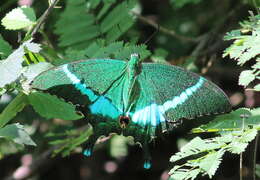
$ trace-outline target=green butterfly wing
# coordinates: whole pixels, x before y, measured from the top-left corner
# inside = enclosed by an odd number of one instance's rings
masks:
[[[205,115],[227,112],[231,110],[231,106],[229,101],[224,92],[213,83],[194,73],[186,71],[181,68],[174,66],[162,65],[158,64],[142,63],[142,71],[137,80],[140,87],[140,94],[136,102],[134,107],[131,111],[132,121],[144,127],[149,125],[152,130],[153,135],[155,131],[155,127],[159,128],[163,131],[167,130],[168,122],[175,122],[182,118],[190,119]]]
[[[32,86],[33,88],[42,90],[46,90],[52,87],[60,85],[69,84],[77,84],[81,83],[86,85],[86,87],[91,87],[91,89],[99,94],[103,94],[111,85],[118,77],[121,71],[125,68],[126,64],[125,62],[121,60],[100,59],[90,60],[86,60],[71,62],[73,63],[66,64],[53,68],[42,73],[33,80]]]
[[[120,108],[120,98],[116,96],[111,100],[106,98],[107,91],[113,90],[119,83],[126,66],[126,62],[118,60],[100,59],[94,60],[88,60],[78,61],[60,66],[46,71],[37,76],[33,82],[32,87],[39,90],[47,91],[75,104],[78,104],[90,109],[90,113],[117,118],[121,112],[118,108]],[[116,101],[119,103],[112,103],[112,101]]]

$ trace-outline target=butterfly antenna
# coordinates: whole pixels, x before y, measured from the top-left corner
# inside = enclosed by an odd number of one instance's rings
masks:
[[[158,33],[160,29],[160,25],[158,23],[157,26],[156,31],[153,32],[150,36],[150,37],[143,43],[147,45],[150,40]]]

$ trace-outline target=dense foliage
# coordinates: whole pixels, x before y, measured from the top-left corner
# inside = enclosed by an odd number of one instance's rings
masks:
[[[91,127],[82,120],[83,115],[77,111],[75,105],[51,95],[31,89],[30,84],[35,77],[42,72],[54,66],[82,59],[97,58],[110,58],[128,60],[132,53],[139,53],[142,60],[179,65],[189,70],[206,75],[214,81],[218,82],[229,95],[235,110],[229,113],[212,117],[210,122],[202,125],[200,118],[196,123],[188,122],[188,127],[181,127],[183,131],[181,135],[188,134],[190,129],[197,136],[192,139],[188,136],[185,144],[174,154],[173,147],[170,148],[172,157],[160,153],[158,157],[164,156],[173,163],[169,169],[169,178],[175,180],[198,179],[202,176],[214,177],[217,171],[222,171],[220,164],[225,158],[224,154],[231,153],[233,157],[240,153],[241,158],[250,142],[256,138],[260,122],[259,94],[260,88],[260,17],[259,10],[260,2],[256,0],[225,1],[220,5],[218,1],[186,0],[151,1],[125,0],[66,0],[62,1],[54,0],[47,2],[36,1],[30,6],[16,6],[17,1],[6,1],[1,5],[0,64],[0,93],[2,110],[0,116],[0,157],[4,159],[19,153],[24,154],[28,153],[40,158],[34,158],[30,171],[22,175],[12,174],[21,179],[40,173],[39,170],[51,155],[74,156],[82,151],[81,146],[92,133]],[[110,159],[122,165],[123,158],[130,154],[128,146],[132,147],[133,143],[132,137],[112,136],[108,146],[98,145],[97,150],[109,149],[111,157],[103,159]],[[169,163],[163,162],[163,168],[159,168],[155,165],[154,172],[161,173],[167,169]],[[259,169],[254,166],[248,177],[255,178],[255,173],[259,175]],[[230,179],[237,179],[239,172],[238,168],[236,172]],[[174,141],[170,140],[170,145],[176,147],[176,136]],[[145,179],[137,174],[135,179]],[[94,163],[95,157],[87,163]],[[251,164],[256,164],[255,156]],[[105,136],[100,142],[107,141]],[[257,153],[257,144],[253,153]],[[240,170],[240,176],[246,176]],[[159,179],[151,175],[150,179]],[[231,63],[237,61],[237,66]],[[2,176],[8,176],[4,171]],[[99,177],[89,177],[95,180]],[[222,7],[216,9],[216,5]],[[155,159],[154,164],[158,163]],[[37,146],[32,148],[28,146]]]

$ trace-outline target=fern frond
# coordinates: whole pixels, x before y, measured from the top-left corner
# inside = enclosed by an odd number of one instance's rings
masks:
[[[150,51],[147,50],[145,45],[135,45],[125,44],[121,41],[114,42],[109,44],[110,45],[105,45],[105,41],[101,39],[99,39],[91,44],[84,50],[78,51],[79,52],[77,55],[77,51],[73,50],[70,50],[66,51],[66,54],[65,59],[70,60],[68,61],[74,60],[94,58],[111,58],[125,60],[129,59],[130,55],[134,53],[136,53],[140,54],[141,58],[142,59],[143,59],[150,55]],[[70,59],[73,58],[75,59]]]
[[[115,57],[119,59],[124,59],[129,58],[131,54],[136,53],[140,54],[140,58],[143,59],[149,56],[151,52],[146,49],[146,45],[131,45],[127,44],[124,48],[117,52],[115,52]]]
[[[118,4],[116,0],[112,1],[88,1],[86,5],[85,0],[72,0],[74,1],[67,0],[65,9],[62,13],[59,19],[55,25],[55,32],[59,37],[59,45],[60,47],[76,49],[80,50],[85,48],[96,41],[96,39],[102,38],[105,39],[106,43],[107,44],[116,40],[126,32],[134,23],[134,18],[129,12],[135,5],[137,1],[124,1]]]
[[[124,1],[113,9],[102,21],[100,26],[102,34],[103,33],[104,33],[111,29],[113,27],[121,22],[121,21],[130,16],[129,12],[134,6],[136,2],[134,1]]]
[[[106,41],[108,42],[112,42],[116,40],[121,36],[132,26],[133,26],[133,25],[135,21],[132,17],[128,16],[126,17],[120,21],[117,25],[115,25],[107,32],[106,37]]]

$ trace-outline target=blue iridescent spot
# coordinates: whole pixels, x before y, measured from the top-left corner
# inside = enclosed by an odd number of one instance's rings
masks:
[[[143,165],[144,168],[146,169],[150,169],[151,167],[151,162],[149,161],[145,161]]]
[[[98,96],[94,94],[94,93],[91,89],[87,88],[85,84],[82,84],[79,78],[71,72],[69,71],[68,66],[66,63],[64,66],[63,64],[63,70],[67,76],[71,81],[74,85],[82,94],[87,95],[91,102],[93,102],[96,98],[97,100]]]
[[[96,102],[89,106],[90,110],[92,114],[102,114],[104,116],[108,116],[112,118],[118,118],[119,116],[122,112],[117,109],[106,97],[102,96],[100,96],[97,100]]]
[[[197,83],[183,91],[180,95],[176,96],[173,97],[173,99],[166,101],[164,104],[160,105],[154,104],[154,103],[144,108],[133,113],[132,117],[132,121],[135,123],[142,125],[150,124],[153,126],[157,126],[159,123],[164,122],[166,121],[164,117],[164,113],[168,110],[172,108],[174,109],[175,108],[179,105],[183,104],[186,100],[202,86],[205,80],[203,77],[200,77]]]
[[[85,149],[83,153],[84,155],[88,157],[92,155],[92,150],[88,148],[89,149]]]

